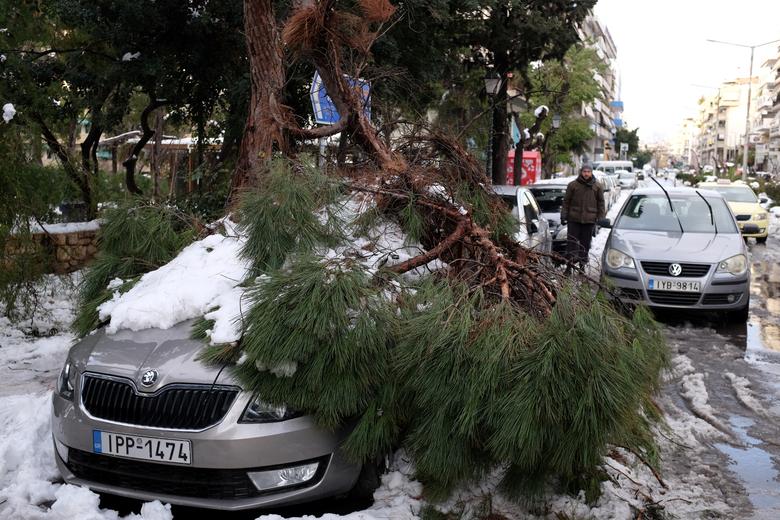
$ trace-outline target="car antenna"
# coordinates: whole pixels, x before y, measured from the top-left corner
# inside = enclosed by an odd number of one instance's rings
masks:
[[[714,215],[713,210],[711,205],[701,193],[697,190],[696,191],[697,195],[702,198],[703,201],[707,204],[710,214],[711,219],[711,223],[714,227],[716,236],[718,234],[718,230],[717,225],[714,220]]]
[[[651,180],[652,180],[659,186],[666,196],[669,204],[670,209],[677,219],[678,220],[678,224],[682,233],[684,233],[684,230],[678,215],[674,209],[671,199],[666,189],[656,180],[654,176],[650,176]]]

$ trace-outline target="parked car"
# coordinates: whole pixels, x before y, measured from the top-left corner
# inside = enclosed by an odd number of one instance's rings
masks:
[[[604,172],[598,170],[593,172],[596,179],[602,187],[604,191],[605,205],[606,212],[618,201],[620,195],[620,186],[617,177],[605,174]]]
[[[635,189],[638,187],[638,183],[637,174],[626,170],[619,170],[617,173],[617,178],[620,185],[621,189]]]
[[[542,212],[542,216],[547,220],[549,227],[549,232],[551,239],[551,250],[556,253],[561,254],[565,254],[567,241],[566,236],[566,225],[561,225],[560,218],[560,214],[566,190],[569,183],[576,180],[576,176],[539,181],[527,187],[531,192],[538,203]]]
[[[768,210],[773,207],[775,201],[771,198],[765,193],[760,193],[758,196],[760,206]]]
[[[199,358],[205,343],[191,338],[191,320],[167,330],[121,331],[111,336],[99,330],[71,347],[53,394],[52,430],[56,462],[65,481],[99,491],[146,501],[153,500],[194,507],[234,510],[299,503],[360,490],[369,496],[379,483],[376,467],[349,462],[339,449],[344,432],[329,432],[319,427],[312,418],[282,407],[266,405],[261,398],[243,390],[229,370],[205,364]]]
[[[699,183],[700,188],[719,192],[726,200],[732,211],[736,215],[736,219],[745,238],[751,237],[756,238],[758,243],[765,243],[768,237],[769,225],[769,216],[767,210],[760,205],[759,199],[750,187],[740,181],[732,183],[725,179],[721,179],[715,183]],[[748,224],[755,224],[757,231],[748,233],[743,227]]]
[[[719,192],[686,188],[670,188],[664,191],[657,187],[637,189],[627,200],[614,224],[605,219],[600,225],[612,228],[607,240],[602,258],[602,275],[618,288],[622,297],[630,301],[646,303],[650,307],[723,312],[731,319],[744,322],[748,316],[751,275],[746,246],[742,238],[735,218],[723,196]],[[750,224],[745,226],[745,231],[752,232],[757,226]]]
[[[510,185],[494,185],[493,189],[504,201],[519,223],[515,239],[527,248],[534,249],[544,252],[551,252],[552,242],[548,221],[543,215],[540,207],[531,191],[527,188]]]

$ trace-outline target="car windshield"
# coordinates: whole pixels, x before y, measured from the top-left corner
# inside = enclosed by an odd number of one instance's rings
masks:
[[[668,198],[664,195],[635,195],[630,198],[614,227],[618,229],[672,232],[680,232],[680,224],[685,232],[708,233],[714,233],[716,229],[713,225],[708,206],[702,198],[695,193],[691,195],[681,196],[677,195],[671,196],[672,204],[680,222],[670,210]],[[734,233],[738,232],[732,216],[724,200],[718,197],[705,197],[712,208],[712,217],[719,233]]]
[[[536,199],[542,212],[545,213],[555,213],[560,212],[565,194],[566,189],[563,187],[531,187],[530,190]]]
[[[730,202],[747,203],[754,203],[758,201],[754,192],[748,186],[718,186],[714,187],[709,187],[706,189],[711,189],[722,194],[725,199]]]

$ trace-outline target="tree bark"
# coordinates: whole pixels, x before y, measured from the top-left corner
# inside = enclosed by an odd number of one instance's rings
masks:
[[[282,129],[271,116],[270,103],[281,99],[285,78],[285,72],[280,32],[271,0],[244,0],[244,21],[245,35],[250,67],[251,95],[249,110],[243,137],[239,149],[239,156],[231,184],[231,200],[241,188],[254,184],[260,171],[271,158],[275,143],[283,153],[289,152],[287,137]]]
[[[122,163],[126,170],[126,186],[130,194],[141,195],[142,191],[138,187],[135,181],[135,168],[140,154],[148,142],[156,132],[149,127],[149,117],[152,112],[166,104],[166,100],[158,100],[151,96],[151,101],[145,108],[141,115],[141,124],[143,133],[139,140],[133,147],[128,158]]]
[[[160,147],[163,136],[164,120],[164,109],[161,108],[156,111],[155,118],[155,128],[154,143],[152,151],[151,169],[153,181],[153,190],[152,197],[154,201],[158,200],[159,196],[160,162],[161,164],[161,152]]]
[[[506,166],[508,150],[507,97],[507,89],[508,87],[506,79],[508,71],[508,65],[505,58],[498,58],[502,53],[497,51],[496,56],[496,71],[500,76],[502,80],[500,90],[493,100],[494,105],[492,110],[493,144],[491,152],[492,156],[492,178],[493,184],[500,185],[506,184]]]

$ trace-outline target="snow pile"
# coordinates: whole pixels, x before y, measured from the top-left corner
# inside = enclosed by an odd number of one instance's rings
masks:
[[[182,321],[202,316],[218,307],[227,307],[232,313],[240,304],[240,291],[236,287],[243,282],[249,270],[249,264],[238,256],[244,240],[238,237],[215,234],[187,246],[174,260],[154,271],[145,274],[135,286],[124,294],[115,293],[113,298],[99,307],[100,320],[111,319],[106,331],[111,335],[124,328],[135,331],[151,328],[167,329]],[[218,331],[220,342],[237,341],[236,331],[224,325]],[[224,295],[233,295],[232,299]]]
[[[3,119],[7,124],[12,120],[16,113],[15,106],[11,103],[6,103],[3,107]]]
[[[769,416],[767,412],[751,390],[750,387],[750,381],[746,378],[738,376],[731,372],[727,372],[723,375],[731,384],[735,392],[737,398],[745,407],[759,415]]]

